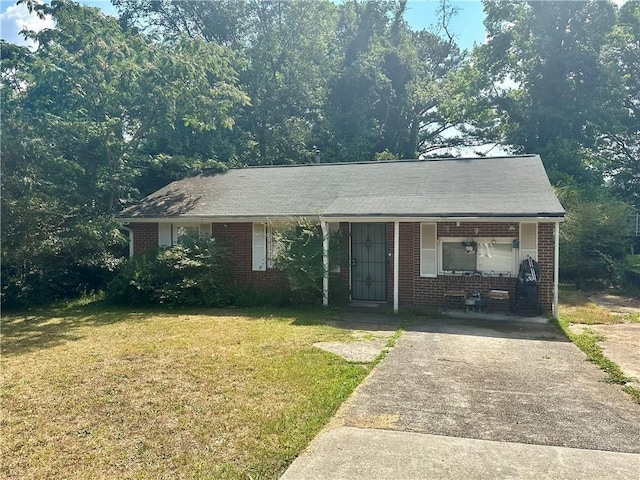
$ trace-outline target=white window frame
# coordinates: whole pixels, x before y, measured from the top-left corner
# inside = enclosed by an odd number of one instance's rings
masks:
[[[183,228],[194,229],[197,233],[200,238],[209,238],[211,235],[211,224],[209,223],[181,222],[171,224],[171,233],[172,245],[178,244],[180,239],[181,235],[179,235],[179,229]]]
[[[266,223],[252,223],[252,271],[265,271],[267,263],[267,246]]]
[[[514,241],[518,239],[514,237],[474,237],[473,240],[478,246],[482,243],[489,243],[506,244],[511,245],[511,252],[512,258],[510,271],[502,271],[498,270],[482,271],[483,274],[492,273],[496,275],[517,275],[519,263],[518,262],[518,249],[514,248]],[[470,239],[467,237],[443,237],[438,239],[438,271],[440,275],[452,275],[452,270],[443,270],[443,243],[461,243]],[[478,247],[476,247],[476,270],[478,266],[477,256],[478,254]],[[461,271],[455,273],[462,273],[468,271]]]
[[[441,253],[438,248],[437,227],[437,223],[422,223],[420,226],[420,276],[427,278],[436,278],[438,275],[438,263],[441,256]],[[426,227],[433,227],[433,248],[423,248],[423,237]],[[433,268],[430,272],[423,269],[424,265],[424,259],[427,255],[431,256]]]

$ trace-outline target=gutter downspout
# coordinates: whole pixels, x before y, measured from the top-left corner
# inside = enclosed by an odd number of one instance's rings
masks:
[[[554,281],[553,304],[553,318],[556,319],[558,318],[558,297],[559,275],[559,235],[560,223],[556,221],[555,226],[555,231],[554,254]]]
[[[328,306],[329,284],[329,230],[327,222],[321,220],[321,228],[323,236],[323,242],[322,246],[323,252],[323,306]]]
[[[128,241],[129,255],[129,259],[133,258],[134,252],[134,231],[130,228],[121,224],[119,228],[128,232]]]
[[[399,301],[399,221],[394,221],[394,243],[393,266],[394,275],[393,282],[393,309],[394,313],[398,313]]]

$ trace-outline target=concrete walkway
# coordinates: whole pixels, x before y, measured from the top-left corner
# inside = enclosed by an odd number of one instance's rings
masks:
[[[408,331],[399,339],[396,346],[338,412],[327,429],[320,434],[284,474],[283,479],[330,479],[424,478],[447,479],[469,478],[640,479],[640,407],[616,385],[603,383],[604,373],[586,361],[584,355],[557,330],[546,323],[519,321],[488,321],[447,319],[423,323]]]
[[[339,427],[325,432],[317,437],[309,448],[290,466],[282,480],[303,479],[314,480],[335,479],[457,479],[545,479],[560,480],[597,479],[638,479],[640,468],[640,455],[621,453],[458,438],[415,433],[350,427]]]

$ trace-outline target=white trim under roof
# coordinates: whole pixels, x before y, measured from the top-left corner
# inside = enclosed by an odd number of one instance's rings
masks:
[[[119,223],[126,226],[131,223],[238,223],[270,222],[274,221],[283,222],[295,222],[302,218],[320,222],[324,221],[332,223],[359,223],[398,222],[413,223],[464,222],[502,223],[515,222],[564,222],[564,214],[555,214],[551,216],[540,215],[536,216],[481,216],[477,217],[469,216],[465,217],[445,216],[400,216],[396,217],[371,215],[367,216],[326,216],[322,215],[294,216],[262,216],[228,217],[187,216],[165,217],[145,217],[141,218],[133,217],[122,217],[114,219]]]

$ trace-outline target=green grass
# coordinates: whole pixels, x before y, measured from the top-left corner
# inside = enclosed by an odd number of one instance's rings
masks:
[[[585,292],[577,290],[572,286],[562,285],[559,288],[559,315],[574,323],[595,324],[608,324],[620,322],[620,317],[615,315],[609,310],[597,304],[589,299]]]
[[[630,379],[623,374],[619,366],[607,358],[598,343],[605,339],[592,329],[586,328],[579,333],[574,333],[569,328],[571,324],[587,324],[618,323],[622,321],[634,321],[638,314],[633,314],[628,318],[623,318],[596,304],[588,299],[587,294],[563,285],[560,289],[560,299],[558,324],[568,338],[586,354],[587,360],[596,364],[607,373],[606,382],[625,385]],[[640,403],[640,390],[627,385],[623,389],[638,403]]]
[[[576,334],[569,331],[568,326],[569,322],[561,317],[559,323],[565,332],[573,342],[577,346],[586,354],[588,360],[596,364],[608,374],[605,380],[606,382],[620,384],[626,384],[629,380],[622,372],[619,366],[604,356],[602,348],[597,343],[605,339],[596,332],[586,327],[580,334]]]
[[[133,311],[89,305],[74,305],[60,308],[4,316],[2,328],[2,410],[0,448],[2,459],[0,478],[34,478],[277,478],[331,417],[339,405],[365,377],[373,364],[354,364],[311,346],[317,341],[352,341],[352,332],[324,325],[322,312],[226,311]]]
[[[627,260],[631,269],[640,272],[640,255],[627,255]]]

